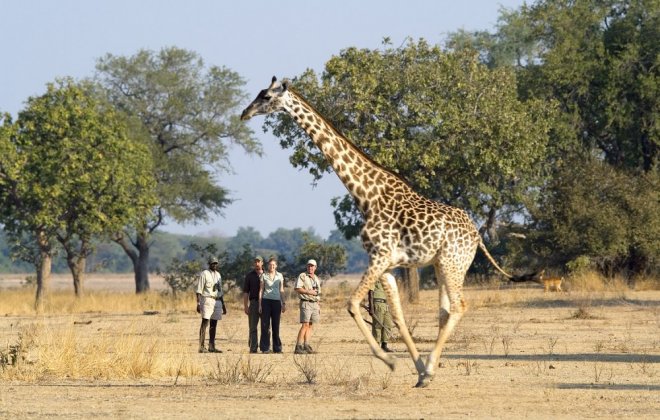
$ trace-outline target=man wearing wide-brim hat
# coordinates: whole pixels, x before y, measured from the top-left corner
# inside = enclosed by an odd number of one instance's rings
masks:
[[[221,319],[223,314],[226,314],[226,309],[223,298],[223,291],[221,275],[218,270],[219,262],[216,257],[210,257],[208,261],[209,268],[201,272],[198,278],[198,282],[196,291],[197,301],[197,312],[201,314],[202,318],[199,334],[199,353],[222,353],[222,351],[216,348],[215,341],[217,322]],[[207,350],[204,346],[205,334],[207,327],[209,327],[209,346]]]

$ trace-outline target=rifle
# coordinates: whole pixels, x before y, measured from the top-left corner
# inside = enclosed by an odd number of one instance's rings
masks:
[[[391,333],[391,329],[388,327],[384,326],[380,319],[374,315],[370,314],[372,318],[376,323],[378,327],[385,329],[390,336],[392,335]],[[360,306],[369,312],[369,307],[367,306],[363,303],[362,302]],[[373,323],[363,318],[364,321],[368,324],[373,326]]]

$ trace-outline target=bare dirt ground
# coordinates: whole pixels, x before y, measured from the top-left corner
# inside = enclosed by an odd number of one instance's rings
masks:
[[[132,379],[81,379],[47,376],[35,381],[0,381],[0,418],[260,418],[504,418],[660,418],[660,291],[544,293],[539,287],[494,290],[466,289],[469,309],[448,343],[434,380],[426,389],[413,388],[417,378],[411,359],[400,341],[392,344],[399,362],[392,373],[382,362],[374,358],[343,305],[327,303],[322,310],[322,322],[315,331],[312,343],[319,354],[293,357],[293,348],[298,328],[296,306],[283,315],[281,335],[285,354],[248,354],[246,316],[237,302],[229,304],[229,313],[219,324],[219,347],[225,351],[221,354],[197,354],[198,315],[192,310],[175,313],[86,313],[73,315],[25,316],[11,315],[11,308],[0,308],[0,346],[15,341],[19,327],[38,322],[53,327],[74,323],[81,339],[92,340],[99,331],[122,331],[136,325],[146,326],[163,340],[163,351],[199,366],[199,374]],[[431,350],[437,333],[438,291],[422,291],[420,304],[407,304],[403,310],[422,354]],[[232,374],[230,367],[247,361],[265,376],[255,381],[229,381],[219,376]],[[132,290],[131,279],[106,278],[100,282],[116,290]]]

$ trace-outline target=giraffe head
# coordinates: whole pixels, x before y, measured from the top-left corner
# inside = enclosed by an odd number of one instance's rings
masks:
[[[283,110],[285,105],[285,100],[288,95],[288,85],[286,81],[282,83],[278,82],[276,77],[273,76],[270,86],[259,93],[254,101],[247,107],[243,111],[241,115],[241,120],[247,120],[256,115],[268,114]]]

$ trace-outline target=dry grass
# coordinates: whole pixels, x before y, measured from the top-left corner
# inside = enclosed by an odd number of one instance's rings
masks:
[[[70,293],[53,291],[42,314],[36,314],[31,307],[33,291],[0,289],[0,418],[71,417],[116,417],[165,418],[221,412],[226,417],[243,418],[267,415],[275,404],[279,417],[300,416],[300,401],[314,401],[305,407],[306,416],[321,418],[413,417],[435,418],[440,406],[449,417],[525,417],[532,411],[539,417],[657,418],[660,345],[657,332],[660,325],[660,292],[631,290],[618,283],[591,281],[590,289],[571,288],[567,293],[544,293],[541,285],[498,283],[465,288],[468,310],[444,349],[434,380],[425,391],[412,388],[418,376],[403,343],[390,341],[398,360],[395,372],[374,357],[346,311],[346,302],[353,288],[339,283],[325,286],[320,325],[315,326],[311,344],[320,353],[296,357],[292,352],[299,327],[297,307],[283,313],[281,333],[285,354],[248,354],[247,321],[238,294],[227,294],[228,313],[219,324],[218,342],[223,354],[198,354],[196,341],[199,322],[192,294],[178,301],[157,292],[138,297],[129,292],[90,291],[82,300],[76,300]],[[404,303],[404,313],[423,358],[431,351],[438,334],[438,291],[422,290],[419,303]]]
[[[199,369],[195,367],[184,357],[178,359],[171,359],[164,339],[157,334],[153,334],[153,326],[132,327],[122,331],[101,331],[91,337],[89,332],[78,329],[72,321],[57,328],[47,328],[41,323],[31,324],[20,333],[20,361],[11,368],[5,367],[0,373],[0,378],[32,381],[51,378],[86,379],[124,379],[147,378],[163,376],[189,376],[199,374]]]
[[[567,279],[567,282],[571,291],[591,292],[623,292],[631,290],[627,283],[622,277],[615,277],[611,279],[606,278],[594,271],[587,271],[571,277]]]
[[[168,312],[186,310],[194,307],[194,297],[189,295],[174,297],[168,294],[154,291],[138,295],[131,292],[96,291],[77,298],[70,292],[58,290],[50,292],[46,297],[40,313],[44,315],[53,314],[117,313],[146,312]],[[34,303],[35,291],[30,287],[3,290],[0,302],[0,314],[5,316],[26,315],[35,315]]]
[[[271,381],[277,370],[273,365],[248,357],[229,355],[218,356],[209,367],[208,359],[200,359],[190,351],[182,351],[182,339],[166,332],[195,317],[193,296],[176,297],[160,292],[152,292],[141,295],[125,292],[96,291],[77,299],[70,292],[54,291],[47,297],[42,313],[36,315],[32,306],[34,290],[27,288],[4,289],[0,297],[0,310],[5,317],[22,320],[11,324],[14,334],[0,349],[0,378],[34,382],[46,378],[100,379],[173,378],[175,383],[181,378],[193,378],[202,375],[220,384],[260,383]],[[600,302],[634,292],[621,279],[607,280],[591,272],[571,279],[570,293],[544,293],[541,287],[503,288],[501,283],[489,283],[467,291],[469,314],[490,308],[531,307],[552,307],[559,298],[564,306],[569,302],[570,312],[558,318],[578,322],[585,322],[602,319]],[[291,369],[307,384],[324,383],[359,390],[374,377],[385,390],[394,379],[390,376],[374,376],[373,369],[356,375],[353,370],[355,360],[348,358],[318,359],[314,357],[293,357]],[[494,319],[485,331],[466,330],[460,325],[448,342],[448,349],[468,354],[478,349],[489,355],[501,355],[506,358],[519,351],[523,321],[516,321],[506,329]],[[409,329],[420,347],[435,342],[437,331],[437,291],[424,291],[422,301],[415,303],[404,302],[403,307]],[[323,315],[322,326],[347,322],[346,301],[353,287],[341,283],[324,288]],[[217,337],[226,343],[243,342],[245,333],[240,294],[227,294],[231,322],[222,320]],[[557,336],[551,335],[541,345],[549,355],[556,353]],[[467,376],[476,372],[477,364],[466,358],[462,366]],[[118,316],[130,319],[122,324],[101,324],[105,318]],[[340,343],[363,342],[351,327],[352,339],[341,334]],[[197,324],[188,327],[190,347],[194,341]],[[330,343],[335,339],[316,335],[316,346],[326,340]],[[293,325],[296,321],[297,310],[286,313]],[[393,331],[392,343],[397,343],[397,332]],[[153,313],[157,316],[144,316]]]

